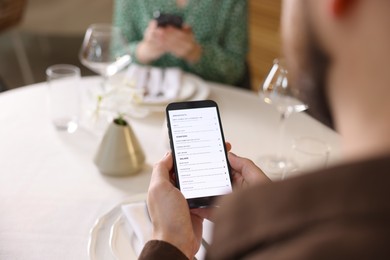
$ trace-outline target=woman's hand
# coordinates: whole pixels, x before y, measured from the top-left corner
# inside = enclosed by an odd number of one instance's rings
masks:
[[[142,63],[147,64],[159,58],[164,54],[169,53],[188,62],[195,62],[199,60],[202,53],[202,49],[195,39],[192,29],[187,25],[185,25],[180,29],[171,26],[163,27],[158,27],[156,20],[151,20],[147,28],[144,33],[144,38],[138,45],[136,52],[137,59]]]
[[[157,22],[155,20],[151,20],[147,28],[144,33],[144,37],[142,41],[138,45],[136,51],[136,56],[138,60],[142,63],[147,64],[159,58],[167,52],[164,47],[162,39],[164,33],[164,29],[157,26]]]
[[[192,29],[188,25],[184,25],[183,28],[179,29],[169,26],[165,28],[162,36],[162,43],[166,51],[179,58],[181,58],[189,62],[195,62],[199,60],[201,56],[202,52],[202,48],[197,42],[193,33]]]

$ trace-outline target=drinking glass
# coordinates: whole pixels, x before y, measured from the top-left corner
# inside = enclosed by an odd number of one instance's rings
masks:
[[[316,138],[308,136],[303,136],[305,137],[300,137],[293,140],[292,149],[292,159],[296,164],[297,168],[296,171],[303,172],[312,171],[310,170],[325,168],[327,165],[330,153],[330,146],[325,142]]]
[[[54,65],[47,68],[46,72],[49,89],[50,117],[57,130],[64,131],[71,133],[75,132],[78,127],[80,99],[79,94],[80,69],[76,66],[65,64],[57,64],[59,65]]]
[[[280,115],[279,139],[278,146],[278,150],[277,154],[267,155],[260,158],[259,163],[264,171],[272,175],[278,175],[280,179],[284,179],[285,174],[291,169],[295,167],[292,161],[288,159],[286,155],[283,152],[283,143],[285,130],[286,120],[291,114],[300,112],[306,110],[308,106],[294,97],[293,90],[288,82],[288,72],[283,59],[275,59],[272,67],[269,73],[266,77],[263,84],[259,90],[259,95],[262,100],[276,108]]]
[[[93,71],[101,75],[103,78],[102,86],[104,91],[107,91],[107,81],[110,76],[112,76],[130,64],[131,58],[128,46],[128,42],[123,35],[120,29],[109,24],[93,24],[87,29],[79,55],[81,63]]]

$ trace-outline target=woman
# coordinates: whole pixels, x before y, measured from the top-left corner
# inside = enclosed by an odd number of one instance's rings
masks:
[[[115,0],[114,24],[122,29],[125,35],[130,42],[130,47],[134,58],[137,63],[161,67],[169,67],[174,66],[179,67],[188,72],[196,74],[207,80],[233,85],[240,85],[245,78],[246,68],[246,57],[248,49],[247,24],[247,0]],[[159,27],[153,15],[157,12],[179,15],[185,21],[181,29],[173,26]]]

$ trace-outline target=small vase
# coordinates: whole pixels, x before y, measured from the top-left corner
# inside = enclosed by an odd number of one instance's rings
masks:
[[[115,119],[108,127],[99,146],[96,154],[94,158],[94,162],[102,174],[113,176],[127,176],[137,174],[142,168],[145,161],[145,155],[137,139],[130,126],[126,121]]]

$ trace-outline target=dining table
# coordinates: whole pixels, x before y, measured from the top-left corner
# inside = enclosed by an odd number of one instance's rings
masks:
[[[146,159],[144,167],[136,175],[124,177],[115,177],[102,174],[93,161],[94,156],[104,134],[104,130],[85,127],[81,124],[74,133],[56,130],[50,119],[48,100],[48,84],[43,82],[7,91],[0,94],[0,259],[90,259],[91,228],[95,225],[97,219],[117,205],[130,198],[147,192],[153,165],[161,159],[169,149],[164,109],[156,109],[143,116],[128,117],[128,122],[135,134],[145,154]],[[255,92],[217,83],[202,80],[203,87],[208,88],[207,97],[201,97],[216,101],[219,107],[225,140],[231,143],[233,152],[240,156],[249,158],[255,162],[262,156],[276,152],[280,115],[274,107],[262,101]],[[283,150],[285,154],[291,153],[291,141],[296,137],[309,136],[325,141],[330,147],[329,165],[338,162],[341,157],[340,135],[307,114],[303,112],[293,114],[287,119]],[[100,77],[81,77],[80,89],[84,91],[99,85]]]

